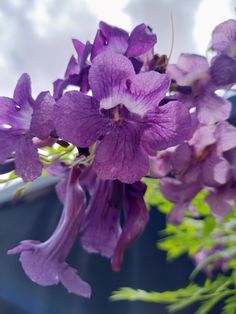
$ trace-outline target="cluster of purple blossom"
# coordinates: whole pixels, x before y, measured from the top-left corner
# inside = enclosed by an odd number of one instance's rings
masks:
[[[16,86],[13,98],[0,97],[0,162],[4,163],[13,156],[15,164],[15,173],[25,181],[32,181],[39,176],[45,167],[49,174],[60,175],[62,179],[57,186],[58,195],[64,206],[60,221],[53,235],[43,243],[33,240],[22,241],[16,248],[9,250],[9,254],[20,253],[20,261],[25,272],[34,282],[44,286],[62,283],[68,291],[87,297],[91,294],[89,285],[80,278],[75,269],[69,266],[65,261],[77,237],[85,250],[110,258],[113,270],[120,270],[124,251],[142,232],[148,220],[148,212],[143,198],[146,187],[140,180],[147,175],[160,179],[160,187],[164,196],[175,204],[168,218],[172,223],[181,223],[186,208],[191,206],[191,201],[199,191],[206,188],[209,192],[206,199],[215,215],[222,216],[230,210],[236,194],[236,129],[226,121],[230,114],[231,106],[229,102],[216,94],[216,90],[230,88],[236,81],[236,21],[230,20],[218,25],[212,34],[212,45],[215,55],[209,63],[206,58],[191,54],[181,54],[177,65],[168,64],[168,58],[154,53],[157,37],[147,25],[140,24],[129,34],[122,29],[100,22],[93,44],[72,40],[78,57],[71,57],[63,79],[55,80],[53,96],[48,92],[41,92],[35,101],[31,95],[30,78],[26,73],[21,76]],[[72,163],[55,162],[43,167],[38,149],[56,143],[66,146],[72,144],[77,153]],[[124,211],[124,224],[120,222],[121,211]],[[71,85],[75,87],[73,91],[65,91]]]

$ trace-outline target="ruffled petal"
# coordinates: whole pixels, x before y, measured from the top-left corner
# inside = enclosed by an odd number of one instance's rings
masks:
[[[57,103],[54,108],[54,118],[56,131],[58,136],[64,140],[69,142],[77,146],[83,147],[87,147],[94,143],[99,137],[103,135],[105,126],[109,122],[106,118],[100,115],[99,110],[99,105],[97,101],[93,98],[76,91],[72,91],[66,93]]]

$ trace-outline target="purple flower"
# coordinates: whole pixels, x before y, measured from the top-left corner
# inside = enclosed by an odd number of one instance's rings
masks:
[[[90,66],[87,61],[87,58],[91,51],[92,46],[88,41],[85,45],[78,40],[74,39],[72,41],[74,46],[77,53],[77,60],[73,55],[70,59],[63,79],[57,79],[53,84],[54,90],[53,95],[56,100],[62,96],[64,90],[70,85],[79,86],[81,91],[86,93],[90,89],[88,81],[88,72]]]
[[[4,162],[14,151],[15,155],[15,173],[25,181],[31,181],[41,175],[42,166],[38,158],[37,148],[34,145],[32,140],[35,136],[43,139],[48,138],[53,129],[52,113],[54,101],[48,92],[42,92],[34,102],[31,93],[30,77],[27,74],[23,74],[18,81],[15,89],[13,98],[4,97],[0,97],[0,110],[1,114],[0,121],[0,163]]]
[[[209,67],[207,59],[201,56],[193,54],[181,54],[176,65],[172,64],[167,67],[167,72],[171,77],[174,80],[181,86],[191,86],[192,92],[190,95],[181,93],[176,94],[177,98],[187,104],[188,106],[196,109],[198,119],[201,124],[213,124],[217,122],[226,120],[229,116],[231,111],[231,103],[215,94],[215,90],[225,86],[228,83],[227,78],[222,76],[223,74],[219,68],[215,70]],[[221,82],[221,86],[215,82]],[[212,75],[212,70],[216,74]]]
[[[152,33],[149,27],[144,24],[140,24],[134,28],[130,35],[124,30],[110,25],[104,22],[100,22],[99,25],[99,30],[98,30],[94,41],[92,50],[91,55],[91,59],[95,58],[99,53],[107,51],[118,53],[127,56],[128,58],[132,58],[140,56],[148,52],[154,46],[157,41],[156,35]]]
[[[146,190],[145,184],[138,182],[131,185],[123,183],[117,180],[112,181],[106,180],[101,180],[94,172],[93,167],[89,167],[82,172],[79,178],[80,183],[87,195],[89,195],[89,201],[82,220],[79,232],[80,242],[84,249],[91,253],[97,253],[111,259],[113,270],[119,271],[122,264],[124,252],[127,247],[131,245],[144,229],[147,223],[149,215],[143,197]],[[67,177],[64,181],[61,181],[59,190],[57,187],[57,193],[64,204],[65,201],[65,194],[63,188],[68,181]],[[124,210],[124,222],[121,228],[120,218]]]
[[[8,254],[15,254],[20,253],[20,261],[25,272],[31,280],[43,286],[57,285],[60,281],[69,292],[84,296],[85,297],[90,297],[91,291],[89,285],[85,282],[76,274],[76,270],[68,265],[65,261],[77,237],[81,222],[84,214],[86,203],[85,194],[77,181],[80,171],[77,169],[71,169],[66,190],[66,196],[63,213],[56,229],[52,236],[47,241],[43,242],[30,240],[22,241],[20,245],[8,251]]]
[[[208,190],[206,201],[210,207],[213,215],[217,217],[225,216],[232,208],[235,198],[235,185],[236,171],[235,167],[236,131],[235,127],[226,122],[220,122],[214,127],[199,125],[192,137],[188,142],[181,144],[173,150],[167,150],[154,159],[152,159],[152,173],[156,176],[164,171],[164,175],[170,174],[176,178],[165,178],[161,179],[160,188],[163,195],[169,200],[174,203],[171,213],[169,214],[168,221],[174,224],[179,224],[182,220],[184,216],[184,210],[187,208],[191,209],[191,203],[196,194],[204,188]]]
[[[138,180],[147,173],[149,165],[147,150],[153,150],[164,149],[182,142],[188,134],[190,121],[188,110],[178,101],[170,102],[163,106],[158,106],[159,102],[163,99],[169,87],[169,76],[152,71],[136,75],[133,67],[129,59],[121,55],[106,52],[98,55],[94,60],[89,73],[89,81],[93,94],[93,98],[78,92],[68,92],[58,101],[54,111],[56,130],[59,137],[79,147],[86,147],[96,143],[96,150],[94,162],[95,172],[103,179],[117,179],[126,183],[132,183]]]
[[[83,247],[89,252],[98,253],[111,259],[112,265],[112,269],[116,271],[120,270],[122,265],[124,252],[126,248],[130,246],[143,231],[147,223],[149,215],[143,198],[146,188],[144,184],[140,182],[130,185],[125,184],[118,181],[113,181],[101,180],[97,178],[96,187],[92,194],[89,206],[86,211],[86,215],[81,227],[80,237],[80,241]],[[125,220],[124,224],[121,229],[120,221],[121,211],[123,208]]]

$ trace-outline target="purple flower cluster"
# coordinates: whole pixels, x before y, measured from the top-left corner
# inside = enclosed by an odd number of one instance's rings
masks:
[[[141,24],[134,28],[130,34],[119,28],[100,22],[93,44],[72,40],[78,57],[71,57],[63,79],[59,79],[54,82],[53,96],[48,92],[41,92],[35,101],[31,96],[30,77],[24,73],[19,80],[15,89],[13,98],[0,97],[0,162],[4,164],[10,157],[15,159],[15,173],[25,181],[31,181],[40,176],[43,168],[50,174],[62,176],[56,188],[58,195],[64,206],[60,221],[52,236],[45,242],[30,240],[22,241],[20,245],[10,250],[9,254],[20,253],[20,261],[25,272],[34,282],[44,286],[62,283],[68,291],[87,297],[91,294],[89,285],[80,278],[75,269],[71,268],[65,261],[74,243],[78,238],[84,250],[93,253],[98,253],[110,259],[113,270],[119,270],[122,264],[124,252],[142,232],[148,220],[148,212],[143,198],[146,188],[140,180],[147,175],[161,178],[160,188],[165,197],[173,202],[174,206],[169,218],[171,222],[179,223],[184,215],[184,209],[191,206],[191,201],[200,190],[207,188],[209,192],[206,200],[210,205],[214,214],[220,216],[229,211],[235,198],[236,129],[225,120],[229,117],[231,106],[229,102],[215,93],[219,89],[232,87],[236,80],[235,72],[236,22],[231,20],[218,26],[213,32],[212,48],[217,52],[209,64],[205,57],[187,54],[181,55],[177,64],[159,67],[157,60],[168,59],[153,53],[157,39],[148,26]],[[73,144],[75,155],[74,159],[64,163],[57,161],[49,165],[45,165],[37,148],[56,144],[65,146]],[[67,91],[67,86],[73,86],[74,90]],[[123,211],[124,223],[119,222]]]
[[[167,71],[176,85],[171,97],[185,103],[190,109],[192,120],[192,130],[187,141],[173,148],[163,151],[156,157],[152,159],[151,173],[156,177],[160,177],[160,189],[164,196],[174,204],[168,218],[170,223],[177,224],[181,223],[186,209],[193,210],[192,201],[199,192],[204,189],[208,191],[205,201],[209,206],[214,216],[221,217],[227,214],[232,208],[236,199],[236,128],[227,122],[231,111],[231,104],[225,99],[216,93],[220,89],[228,89],[236,83],[236,73],[235,69],[236,63],[236,20],[229,20],[217,26],[212,34],[211,48],[215,53],[214,57],[209,61],[204,57],[191,54],[182,54],[179,58],[178,63],[167,67]]]

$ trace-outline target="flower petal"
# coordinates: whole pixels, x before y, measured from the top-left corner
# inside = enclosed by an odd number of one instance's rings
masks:
[[[9,132],[4,131],[0,131],[0,164],[2,163],[14,152],[16,147],[19,140],[19,136],[16,136],[12,134]]]
[[[28,106],[33,100],[31,94],[31,81],[29,76],[27,73],[23,73],[25,74],[22,74],[18,81],[14,91],[14,95],[13,97],[15,102],[20,106],[24,106],[24,105]]]
[[[200,125],[196,130],[193,135],[191,139],[189,141],[189,145],[193,147],[196,157],[201,157],[202,154],[207,147],[215,143],[216,143],[216,139],[214,135],[214,129],[204,125]]]
[[[86,297],[90,297],[91,291],[89,285],[85,282],[76,274],[76,270],[72,268],[64,261],[67,257],[77,237],[80,225],[84,214],[86,202],[84,193],[77,181],[80,170],[75,168],[71,169],[66,190],[66,196],[65,203],[62,215],[54,234],[46,241],[42,243],[38,241],[24,241],[17,247],[8,251],[8,254],[12,254],[21,253],[20,260],[25,273],[29,276],[31,280],[43,286],[48,286],[57,284],[60,282],[65,286],[68,291]]]
[[[200,123],[210,125],[208,124],[213,124],[219,121],[223,121],[229,118],[232,106],[231,103],[222,97],[217,96],[216,94],[212,93],[210,94],[206,93],[199,97],[199,98],[196,103],[197,111],[197,115]]]
[[[156,35],[152,33],[149,27],[144,24],[139,24],[141,25],[136,26],[131,33],[130,36],[128,43],[128,48],[125,54],[126,54],[127,57],[136,57],[141,55],[149,51],[154,46],[157,41],[157,39]]]
[[[103,133],[105,128],[108,121],[106,118],[101,116],[99,112],[99,105],[97,101],[93,98],[76,91],[72,91],[66,93],[57,103],[54,108],[54,118],[56,131],[59,137],[77,146],[83,147],[87,147],[94,143]]]
[[[189,113],[187,108],[181,103],[177,101],[171,101],[165,105],[161,106],[155,111],[149,113],[144,117],[150,128],[146,130],[142,139],[145,145],[149,146],[153,149],[158,150],[162,150],[172,146],[179,144],[184,141],[187,137],[189,133],[190,129],[190,124],[191,122]]]
[[[126,194],[125,217],[125,222],[123,227],[122,232],[112,257],[112,270],[119,271],[122,265],[123,257],[125,249],[131,245],[135,240],[143,231],[148,221],[149,216],[147,208],[144,200],[143,195],[145,191],[145,186],[142,182],[138,182],[132,185],[126,186]]]
[[[100,178],[112,180],[117,179],[125,183],[132,183],[139,180],[147,173],[149,165],[148,157],[146,153],[140,145],[141,131],[138,124],[134,125],[130,123],[123,122],[122,125],[113,128],[110,133],[106,135],[96,149],[94,164],[95,170],[97,174]]]
[[[154,71],[142,73],[132,76],[127,80],[128,90],[128,94],[126,93],[127,101],[124,96],[123,104],[129,111],[137,114],[143,117],[145,113],[156,108],[160,102],[165,96],[169,88],[170,84],[170,80],[168,76]]]
[[[236,22],[233,18],[223,22],[216,26],[212,33],[212,48],[217,51],[220,52],[226,52],[230,45],[236,42]]]
[[[225,55],[221,55],[216,57],[215,57],[213,62],[210,68],[210,73],[213,81],[216,85],[217,86],[222,87],[234,84],[236,81],[236,60]]]
[[[115,208],[111,203],[112,194],[113,188],[113,181],[108,181],[98,180],[94,191],[90,200],[89,206],[87,210],[88,214],[86,216],[84,221],[81,226],[80,241],[82,245],[88,252],[93,253],[99,253],[103,256],[110,258],[112,256],[120,234],[121,232],[121,228],[119,222],[120,211],[119,208]]]
[[[225,121],[223,121],[216,126],[215,135],[217,142],[217,149],[219,153],[222,153],[232,149],[235,147],[236,147],[236,128],[232,125],[229,123]]]
[[[215,152],[217,151],[213,151],[211,155],[208,157],[204,163],[203,168],[203,178],[205,185],[211,186],[215,186],[219,184],[225,184],[228,180],[230,176],[230,169],[231,169],[230,165],[226,159],[220,156]]]
[[[235,192],[230,189],[228,191],[227,187],[226,189],[216,189],[212,191],[209,192],[205,199],[206,202],[210,207],[213,215],[218,218],[221,218],[228,214],[232,209],[234,204]]]
[[[42,139],[49,137],[51,133],[54,129],[53,116],[53,111],[55,103],[55,99],[51,96],[49,92],[41,92],[35,101],[31,124],[31,131],[33,135],[38,137]]]
[[[121,55],[109,52],[105,52],[100,54],[94,59],[91,67],[89,73],[89,81],[94,97],[99,101],[108,99],[107,102],[113,97],[116,97],[119,92],[126,90],[126,79],[131,76],[135,74],[133,66],[129,59]],[[107,109],[112,108],[111,104],[107,104],[102,106],[102,108]]]
[[[14,131],[15,134],[25,133],[29,128],[30,126],[31,118],[33,110],[31,106],[27,105],[26,105],[22,107],[17,104],[13,99],[6,97],[0,97],[0,130],[10,131]]]
[[[97,33],[94,41],[91,55],[91,59],[92,59],[102,52],[109,51],[121,54],[124,54],[128,46],[128,40],[129,36],[127,32],[122,29],[110,25],[102,21],[99,24],[99,29]]]
[[[33,143],[31,138],[28,138],[24,136],[23,136],[18,140],[15,154],[15,171],[16,175],[21,177],[24,181],[32,181],[34,180],[41,175],[42,169],[42,164],[40,163],[37,150]]]

